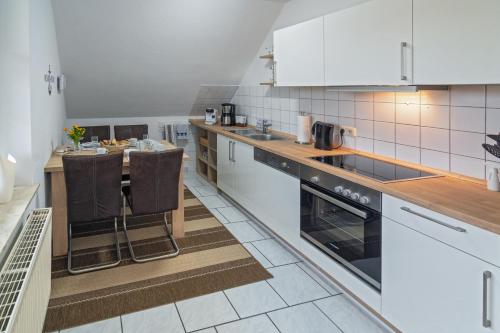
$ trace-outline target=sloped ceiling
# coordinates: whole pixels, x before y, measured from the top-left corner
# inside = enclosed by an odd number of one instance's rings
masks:
[[[52,0],[54,11],[61,64],[68,81],[65,97],[68,118],[126,117],[149,116],[190,115],[196,108],[192,107],[203,85],[234,85],[239,83],[283,5],[283,1],[249,0]]]

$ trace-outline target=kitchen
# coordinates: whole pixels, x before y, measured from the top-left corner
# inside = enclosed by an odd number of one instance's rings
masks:
[[[23,332],[18,323],[35,288],[33,281],[44,278],[43,295],[36,295],[36,319],[28,331],[79,332],[500,332],[500,177],[500,43],[494,43],[500,30],[499,1],[363,0],[232,0],[150,2],[142,6],[127,0],[113,18],[118,0],[106,0],[104,6],[73,0],[26,1],[24,10],[12,3],[0,5],[14,17],[0,41],[4,43],[27,22],[45,29],[22,33],[25,42],[0,55],[0,63],[11,66],[19,49],[29,55],[27,68],[9,67],[26,74],[25,89],[4,88],[11,104],[0,105],[4,122],[0,125],[3,143],[23,129],[32,135],[26,142],[1,146],[0,207],[3,238],[0,249],[1,279],[10,277],[9,266],[32,223],[42,223],[36,257],[15,301],[0,303],[1,311],[11,311],[0,322],[8,332]],[[72,177],[70,161],[110,159],[117,154],[116,192],[120,205],[107,201],[104,207],[117,213],[100,217],[75,219],[74,207],[92,207],[92,198],[78,195],[95,179],[95,195],[113,190],[104,174],[112,167],[100,169],[96,163]],[[177,164],[161,164],[138,167],[138,156],[169,156],[177,151]],[[234,30],[205,18],[225,10]],[[27,112],[9,113],[8,108]]]

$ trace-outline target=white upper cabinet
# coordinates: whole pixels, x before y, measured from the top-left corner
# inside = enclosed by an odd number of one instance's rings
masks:
[[[325,16],[325,60],[326,86],[375,85],[408,85],[412,83],[412,0],[374,0],[363,4]]]
[[[275,85],[280,86],[324,86],[325,82],[324,61],[324,54],[323,17],[312,20],[282,29],[278,30],[274,32],[274,58],[276,63],[275,76]]]
[[[414,47],[415,84],[486,84],[500,83],[500,0],[414,0]]]

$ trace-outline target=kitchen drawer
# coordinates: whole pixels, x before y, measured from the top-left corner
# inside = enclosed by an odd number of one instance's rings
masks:
[[[419,232],[458,249],[492,264],[500,267],[500,235],[490,232],[452,218],[393,197],[385,194],[383,196],[383,216]]]

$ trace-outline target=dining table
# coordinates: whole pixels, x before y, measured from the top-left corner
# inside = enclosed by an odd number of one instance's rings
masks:
[[[46,176],[47,192],[46,191],[47,206],[52,207],[52,253],[53,257],[66,255],[68,251],[68,234],[66,188],[62,157],[64,154],[95,155],[97,150],[84,150],[76,152],[72,152],[59,153],[57,148],[52,154],[45,166],[44,171]],[[180,174],[178,188],[178,208],[172,212],[172,232],[174,238],[180,238],[184,237],[184,185],[183,164],[181,164]],[[129,174],[129,157],[124,153],[123,168],[122,174]],[[176,149],[176,146],[166,141],[160,141],[166,150],[171,149]],[[183,156],[183,161],[190,158],[185,152]]]

